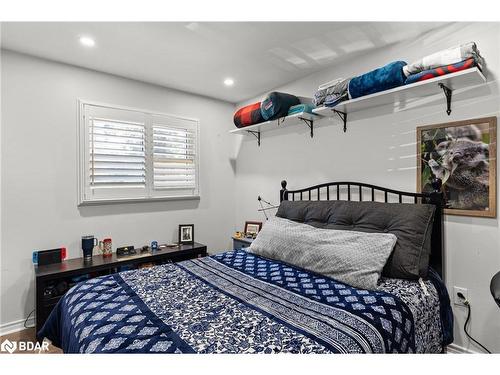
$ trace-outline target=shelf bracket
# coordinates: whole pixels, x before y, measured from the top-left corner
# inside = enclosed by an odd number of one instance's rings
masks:
[[[442,88],[443,91],[445,95],[447,104],[447,108],[446,112],[449,116],[451,113],[451,106],[452,94],[452,90],[446,86],[442,83],[439,83],[439,87]]]
[[[257,140],[258,145],[260,148],[261,138],[261,133],[259,129],[259,131],[255,131],[247,130],[248,133],[253,135]]]
[[[309,127],[310,131],[310,136],[312,139],[314,134],[313,131],[313,127],[314,121],[312,120],[306,119],[301,117],[297,117],[301,120]]]
[[[345,133],[347,129],[347,113],[345,112],[340,111],[333,109],[332,111],[336,113],[342,121],[343,123],[343,132]]]

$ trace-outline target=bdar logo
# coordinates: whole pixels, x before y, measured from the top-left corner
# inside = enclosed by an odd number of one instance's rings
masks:
[[[5,340],[4,340],[0,346],[0,350],[3,352],[8,352],[12,354],[16,349],[17,347],[17,343],[15,342],[11,342],[11,341],[7,339]]]
[[[0,352],[7,352],[12,353],[16,351],[21,352],[40,352],[49,350],[49,344],[47,341],[41,342],[43,343],[28,341],[11,341],[7,339],[0,344]]]

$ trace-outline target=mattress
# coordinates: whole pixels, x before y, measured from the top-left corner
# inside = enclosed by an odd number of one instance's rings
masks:
[[[394,279],[382,279],[375,291],[357,289],[332,279],[240,250],[235,250],[208,257],[144,269],[128,271],[87,280],[73,287],[59,302],[38,334],[39,339],[47,338],[67,353],[429,353],[439,352],[450,342],[451,322],[444,319],[449,312],[449,300],[441,281],[437,277],[424,282]]]

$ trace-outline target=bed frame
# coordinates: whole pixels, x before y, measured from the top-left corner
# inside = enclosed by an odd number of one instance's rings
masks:
[[[444,276],[443,214],[443,210],[445,206],[445,200],[443,192],[441,191],[442,183],[441,179],[433,179],[431,184],[433,191],[418,193],[400,191],[364,183],[356,182],[331,182],[317,185],[296,190],[287,190],[287,181],[281,181],[280,202],[285,201],[337,200],[376,201],[381,195],[386,203],[402,203],[425,204],[432,204],[436,206],[431,239],[431,252],[429,264],[441,277],[444,281]],[[397,197],[397,202],[391,202],[390,198]]]

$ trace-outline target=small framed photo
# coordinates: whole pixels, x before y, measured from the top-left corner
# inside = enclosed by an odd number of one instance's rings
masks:
[[[178,234],[179,240],[178,239],[179,244],[192,244],[194,241],[194,224],[183,224],[179,225],[179,230]]]
[[[245,224],[244,233],[247,235],[251,235],[255,236],[258,234],[262,227],[262,222],[248,221],[246,221]]]

